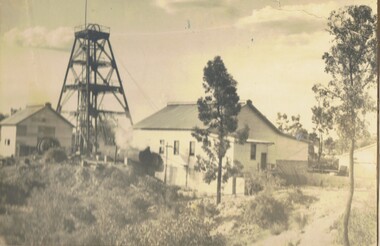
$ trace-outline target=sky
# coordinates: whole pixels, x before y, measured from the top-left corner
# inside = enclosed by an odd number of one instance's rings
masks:
[[[241,100],[251,99],[256,107],[274,123],[278,112],[301,116],[301,122],[310,132],[312,128],[311,109],[316,103],[311,87],[316,83],[326,83],[331,79],[324,71],[323,53],[329,50],[331,37],[325,30],[328,16],[331,11],[350,4],[366,4],[376,10],[376,0],[189,0],[87,0],[87,23],[97,23],[110,28],[110,39],[120,73],[133,120],[137,122],[166,106],[167,102],[195,102],[203,93],[202,83],[203,69],[208,61],[218,55],[222,57],[228,71],[238,83],[237,90]],[[85,0],[0,0],[0,112],[9,113],[11,108],[23,108],[28,105],[50,102],[55,106],[58,100],[74,39],[74,27],[85,24]],[[376,126],[376,114],[367,119],[372,122],[370,131],[375,132]]]

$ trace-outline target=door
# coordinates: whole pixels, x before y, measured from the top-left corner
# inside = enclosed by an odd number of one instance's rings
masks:
[[[267,153],[261,153],[261,165],[260,170],[266,170],[267,168]]]

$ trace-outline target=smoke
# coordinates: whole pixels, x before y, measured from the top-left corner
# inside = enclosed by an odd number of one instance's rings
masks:
[[[128,151],[131,147],[132,142],[133,138],[133,128],[129,119],[125,117],[122,117],[118,118],[118,123],[115,129],[114,128],[115,135],[115,139],[116,145],[122,150]]]
[[[65,50],[69,50],[74,38],[73,29],[68,27],[59,27],[49,31],[46,27],[37,26],[36,27],[32,27],[22,30],[15,28],[11,30],[4,34],[4,39],[8,44],[15,45],[23,47],[42,48],[46,49]]]

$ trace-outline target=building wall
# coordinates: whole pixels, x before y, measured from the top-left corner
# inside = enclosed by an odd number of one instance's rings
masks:
[[[275,147],[276,160],[286,160],[303,161],[307,161],[308,159],[308,143],[296,140],[297,139],[292,139],[288,137],[277,135],[277,139],[275,142]]]
[[[15,156],[16,146],[16,126],[1,126],[0,131],[1,131],[0,143],[0,155],[3,156]]]
[[[36,146],[39,139],[43,137],[55,137],[59,141],[61,146],[67,151],[71,151],[72,135],[72,127],[48,108],[44,108],[44,109],[35,114],[18,124],[17,140],[17,144],[21,146],[23,145],[30,146]],[[19,134],[20,127],[26,127],[26,134]],[[54,132],[44,131],[43,128],[47,128],[54,129]]]
[[[187,187],[194,189],[202,193],[213,194],[216,192],[216,182],[208,184],[203,181],[203,173],[193,170],[197,160],[196,156],[199,155],[207,157],[201,147],[201,143],[198,143],[195,138],[191,136],[191,131],[187,130],[140,130],[136,129],[133,133],[132,147],[142,150],[149,146],[151,151],[154,152],[159,153],[160,144],[160,140],[165,140],[165,145],[168,144],[173,147],[175,139],[179,141],[179,155],[174,155],[172,147],[168,148],[168,155],[166,155],[166,148],[164,148],[164,152],[161,156],[165,166],[167,162],[167,183],[185,187],[187,181]],[[232,190],[232,178],[230,181],[222,186],[225,186],[224,193],[227,194],[231,194]],[[195,141],[195,156],[189,156],[190,141]],[[228,158],[231,162],[233,159],[233,143],[231,143],[231,147],[227,152],[225,160]],[[157,172],[155,176],[164,181],[164,172]],[[237,188],[237,192],[243,193],[244,189],[244,183],[243,187]],[[236,183],[241,186],[242,182],[240,181]]]
[[[267,163],[268,169],[270,164],[275,164],[275,162],[270,162],[273,161],[269,159],[270,156],[274,156],[269,152],[268,144],[264,144],[256,143],[256,159],[254,160],[251,159],[251,146],[250,142],[245,144],[235,144],[234,147],[234,154],[235,160],[240,162],[243,166],[244,167],[243,172],[258,172],[261,161],[261,154],[266,152],[267,156]]]
[[[261,140],[275,143],[272,145],[268,146],[268,163],[276,163],[277,160],[285,160],[308,161],[308,143],[287,137],[282,135],[269,126],[267,122],[266,122],[252,110],[247,105],[241,109],[238,119],[239,128],[243,128],[246,124],[250,128],[249,137],[250,139]]]
[[[355,166],[354,169],[355,177],[364,178],[376,179],[376,174],[377,152],[377,146],[376,144],[372,144],[372,145],[355,150],[354,155],[354,162]],[[339,166],[344,166],[349,167],[349,154],[347,153],[338,157],[339,161]]]

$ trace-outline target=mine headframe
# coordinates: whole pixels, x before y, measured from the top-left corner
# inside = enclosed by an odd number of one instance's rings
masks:
[[[107,114],[127,116],[132,124],[129,108],[115,59],[111,44],[109,40],[110,34],[110,29],[96,24],[89,24],[75,28],[75,38],[65,75],[63,84],[57,106],[58,113],[67,114],[75,121],[75,130],[74,151],[79,153],[88,155],[98,151],[99,122],[106,117]]]

